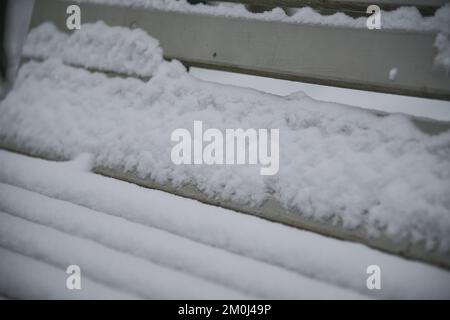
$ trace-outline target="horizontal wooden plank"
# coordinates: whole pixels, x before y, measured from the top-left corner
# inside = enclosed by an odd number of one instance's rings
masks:
[[[450,79],[444,72],[433,69],[433,60],[436,53],[433,44],[436,34],[399,31],[344,28],[242,19],[151,10],[86,3],[81,3],[82,23],[93,22],[102,20],[111,25],[142,28],[155,38],[159,39],[166,58],[180,60],[188,65],[205,67],[318,84],[389,93],[450,100]],[[31,26],[35,26],[45,21],[52,21],[62,30],[67,30],[65,23],[67,6],[70,2],[47,0],[36,0]],[[395,81],[389,81],[389,71],[393,68],[399,69]]]

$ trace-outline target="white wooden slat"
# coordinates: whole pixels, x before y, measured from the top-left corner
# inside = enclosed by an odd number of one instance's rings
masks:
[[[436,35],[432,33],[386,30],[374,30],[299,24],[243,19],[152,10],[87,3],[81,3],[82,23],[104,20],[108,25],[133,26],[141,28],[160,41],[166,57],[178,59],[190,66],[198,66],[326,85],[413,96],[450,100],[450,78],[441,70],[437,70],[432,66],[436,51],[433,45]],[[71,2],[48,0],[36,0],[31,27],[35,26],[45,21],[52,21],[62,30],[66,30],[65,20],[67,16],[66,9]],[[399,73],[394,81],[389,80],[389,71],[396,67]]]

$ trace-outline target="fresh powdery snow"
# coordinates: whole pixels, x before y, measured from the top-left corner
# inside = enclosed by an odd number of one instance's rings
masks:
[[[371,112],[339,104],[316,101],[301,93],[283,97],[266,94],[253,90],[210,83],[193,78],[178,61],[164,62],[154,41],[149,41],[149,48],[138,49],[156,60],[136,59],[116,67],[115,62],[123,53],[108,54],[111,48],[122,48],[108,39],[113,32],[117,43],[125,43],[122,36],[149,38],[139,31],[119,27],[109,32],[103,23],[87,24],[68,39],[51,26],[45,24],[32,32],[24,53],[41,52],[41,59],[46,55],[37,39],[46,38],[56,47],[68,43],[75,48],[79,45],[85,57],[105,50],[105,55],[92,58],[110,71],[129,73],[154,68],[153,77],[148,81],[131,78],[110,77],[63,64],[63,62],[79,64],[79,58],[56,49],[52,57],[41,62],[30,61],[22,66],[13,90],[0,105],[0,137],[4,143],[20,146],[31,152],[69,159],[86,152],[93,155],[93,165],[133,170],[141,177],[150,178],[161,184],[168,183],[178,186],[193,184],[211,198],[217,197],[240,204],[259,205],[272,196],[284,206],[320,223],[343,225],[347,229],[363,228],[370,238],[386,235],[395,241],[424,245],[429,250],[450,254],[450,132],[429,136],[419,131],[406,115],[377,116]],[[261,176],[257,165],[174,165],[171,160],[171,133],[180,127],[192,131],[195,120],[202,120],[204,128],[233,129],[239,128],[280,129],[280,161],[278,175]],[[95,36],[91,42],[83,40]]]
[[[91,280],[87,277],[83,277],[82,290],[68,290],[64,284],[68,276],[62,268],[58,268],[43,262],[11,251],[0,248],[0,295],[5,295],[9,298],[34,299],[138,299],[139,297],[134,295],[115,290]]]
[[[23,49],[23,55],[39,59],[51,57],[58,57],[75,65],[90,68],[94,68],[107,71],[112,70],[130,75],[145,77],[151,76],[156,69],[158,65],[162,63],[162,51],[159,46],[159,42],[140,29],[131,30],[127,28],[117,27],[110,27],[100,22],[93,27],[88,25],[83,25],[83,32],[75,32],[72,36],[58,31],[52,23],[45,23],[30,32]],[[97,34],[103,35],[99,38]]]
[[[434,62],[434,66],[437,68],[441,68],[445,70],[448,77],[449,74],[450,76],[450,34],[443,33],[439,33],[436,38],[434,45],[436,48],[438,53],[435,57]]]
[[[381,298],[450,298],[450,272],[427,264],[411,261],[351,242],[338,240],[191,200],[92,173],[87,170],[91,162],[89,157],[83,156],[69,162],[53,162],[0,151],[0,248],[0,293],[14,297],[47,295],[51,297],[57,296],[61,290],[53,284],[62,276],[57,272],[76,262],[81,268],[83,277],[116,291],[110,292],[86,283],[85,294],[103,298],[127,294],[138,297],[227,298],[338,298],[342,299]],[[366,271],[371,264],[381,268],[381,290],[369,290],[366,285],[368,275]],[[36,285],[44,291],[39,295],[34,291],[25,291],[27,285]],[[48,284],[37,278],[29,270],[44,276]],[[15,275],[10,283],[5,280],[7,275]],[[17,276],[16,270],[25,277]]]
[[[128,253],[117,251],[88,239],[73,236],[42,225],[30,222],[24,219],[18,218],[0,211],[0,243],[2,247],[14,252],[18,252],[33,259],[40,260],[64,270],[75,262],[81,268],[88,277],[107,286],[127,291],[133,295],[148,299],[240,299],[249,298],[249,296],[205,280],[168,268],[159,265]],[[51,278],[47,281],[56,281]],[[64,280],[62,287],[66,284]]]
[[[0,183],[0,209],[17,217],[40,224],[43,224],[73,235],[87,238],[120,251],[134,255],[167,267],[176,269],[223,285],[232,287],[257,297],[268,298],[292,299],[345,297],[352,298],[364,298],[361,295],[299,275],[291,271],[226,251],[157,229],[89,209],[63,201],[57,200],[18,188]],[[5,228],[11,229],[11,225],[5,224]],[[0,244],[4,242],[0,236]],[[16,251],[22,249],[15,247]],[[153,193],[148,195],[153,198]]]
[[[398,69],[396,68],[391,68],[388,75],[389,80],[394,81],[398,73]]]

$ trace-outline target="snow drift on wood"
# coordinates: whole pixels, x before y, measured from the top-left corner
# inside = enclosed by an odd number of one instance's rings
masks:
[[[330,15],[323,15],[310,7],[294,8],[287,9],[287,13],[282,9],[278,7],[260,13],[250,12],[243,4],[222,2],[200,3],[193,5],[184,0],[80,0],[80,2],[95,3],[105,5],[113,5],[140,8],[152,9],[175,12],[200,14],[225,17],[269,21],[276,21],[288,23],[298,23],[339,27],[362,28],[367,28],[366,23],[367,17],[353,18],[340,11]],[[391,11],[382,11],[381,18],[382,29],[410,30],[419,31],[445,31],[450,32],[450,5],[447,4],[438,9],[433,16],[424,17],[417,8],[412,6],[406,7],[401,7]]]
[[[41,63],[29,62],[21,68],[14,90],[0,105],[0,138],[8,143],[21,146],[32,152],[67,158],[86,152],[92,153],[94,165],[118,168],[131,171],[160,183],[171,183],[177,186],[193,184],[208,196],[254,206],[260,205],[272,197],[281,202],[284,207],[319,222],[331,225],[340,225],[349,230],[361,228],[371,237],[388,236],[396,241],[424,245],[427,249],[448,253],[450,249],[450,133],[428,136],[419,131],[408,117],[400,115],[378,116],[370,112],[339,104],[316,101],[303,94],[279,97],[251,90],[199,81],[189,75],[179,61],[161,62],[160,54],[152,54],[155,60],[146,62],[156,67],[152,78],[147,82],[132,78],[109,78],[100,73],[94,73],[64,65],[60,60],[48,59]],[[261,177],[257,166],[175,166],[170,159],[171,144],[169,135],[177,128],[192,129],[193,120],[201,120],[206,128],[276,128],[280,129],[280,170],[277,176]],[[130,59],[128,65],[107,64],[111,71],[119,72],[142,69],[141,60]],[[100,29],[91,34],[94,43],[101,42],[109,31],[100,23]],[[109,46],[98,46],[99,57],[108,55]],[[138,31],[121,28],[121,34],[133,36]],[[99,27],[86,24],[83,28],[89,30]],[[40,48],[41,44],[34,43],[31,47]],[[62,43],[72,43],[70,37]],[[127,53],[117,52],[118,57]]]
[[[121,27],[111,27],[101,22],[93,24],[83,24],[82,28],[70,36],[61,32],[51,23],[44,23],[30,32],[23,50],[23,56],[30,58],[40,58],[57,57],[68,63],[79,66],[98,69],[104,71],[111,71],[145,77],[151,76],[163,59],[161,49],[157,40],[149,36],[143,31],[139,29],[132,30]]]
[[[80,247],[77,257],[92,257],[92,241],[133,257],[140,257],[168,268],[175,269],[260,298],[278,299],[305,298],[363,298],[367,295],[378,298],[411,299],[450,298],[450,271],[382,252],[357,243],[339,240],[207,204],[84,171],[85,166],[74,166],[72,162],[57,162],[38,159],[0,150],[0,211],[76,236],[91,240]],[[120,278],[129,273],[130,269],[117,270],[115,265],[102,264],[102,269],[98,269],[98,263],[83,264],[83,272],[124,289],[129,285],[120,285]],[[382,290],[368,290],[366,286],[366,267],[375,263],[382,269]],[[34,255],[43,249],[22,241],[22,246],[12,243],[7,232],[0,240],[2,247],[8,246],[23,254]],[[47,246],[46,257],[60,262],[66,260],[66,254],[56,254],[51,246]],[[139,283],[146,282],[156,274],[134,273]],[[161,291],[158,287],[147,285],[145,289],[139,284],[144,292]],[[28,233],[20,233],[12,237],[19,239],[29,238]],[[51,234],[46,232],[44,238],[55,241]],[[120,276],[101,276],[106,272],[113,275],[115,270]],[[16,224],[20,219],[10,220],[9,224]],[[72,238],[68,235],[60,240],[68,241]],[[85,157],[86,165],[91,162]]]

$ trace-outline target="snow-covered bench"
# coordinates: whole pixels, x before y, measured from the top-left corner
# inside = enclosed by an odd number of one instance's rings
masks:
[[[24,55],[29,61],[22,66],[14,90],[0,106],[0,143],[4,148],[50,159],[70,159],[83,152],[93,154],[93,171],[102,174],[344,239],[355,240],[377,248],[448,267],[450,263],[450,221],[448,196],[450,189],[450,139],[448,123],[397,115],[383,115],[347,106],[316,101],[302,94],[278,97],[251,90],[224,86],[200,81],[190,76],[178,61],[169,62],[162,59],[179,59],[187,65],[198,65],[341,86],[449,99],[449,79],[442,70],[432,69],[436,53],[433,43],[442,21],[446,21],[450,7],[444,7],[435,18],[415,20],[405,25],[407,30],[369,31],[361,27],[366,21],[346,17],[342,25],[332,26],[337,21],[324,18],[313,25],[301,20],[302,14],[288,18],[276,11],[254,16],[238,7],[189,7],[185,2],[171,6],[159,1],[141,1],[147,8],[133,8],[117,5],[81,3],[83,28],[69,36],[65,33],[66,1],[37,0],[32,22],[32,30],[24,49]],[[170,133],[178,127],[191,128],[193,120],[203,120],[208,127],[279,128],[281,133],[280,148],[280,174],[265,179],[251,167],[201,166],[177,166],[170,162]],[[398,76],[390,80],[389,73],[393,67],[398,68]],[[427,28],[427,32],[417,32],[420,27]]]

